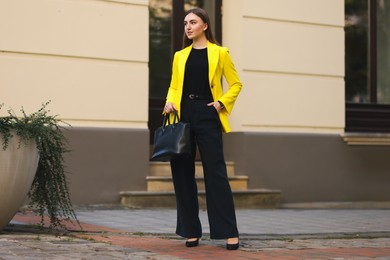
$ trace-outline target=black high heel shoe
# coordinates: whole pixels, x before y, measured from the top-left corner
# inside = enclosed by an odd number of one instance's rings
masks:
[[[230,238],[227,240],[226,247],[227,250],[237,250],[239,247],[239,241],[238,237],[234,238]],[[230,242],[232,242],[232,240],[235,242],[237,241],[237,243],[232,244],[234,243],[228,243],[229,241],[230,239]]]
[[[197,239],[193,241],[189,241],[187,240],[185,244],[187,248],[188,247],[195,247],[199,245],[199,238],[197,238]]]
[[[239,243],[235,243],[237,244],[226,244],[226,249],[229,250],[237,250],[239,247]]]

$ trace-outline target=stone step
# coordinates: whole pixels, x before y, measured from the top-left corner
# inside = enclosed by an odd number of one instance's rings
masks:
[[[121,199],[121,204],[133,208],[175,208],[176,206],[175,194],[171,191],[163,192],[132,191],[131,191],[124,191],[120,193]],[[277,190],[263,189],[249,189],[251,190],[239,191],[233,191],[233,195],[236,208],[246,209],[265,208],[280,208],[281,191]],[[206,207],[205,191],[199,191],[198,193],[199,205],[201,209],[205,209]]]
[[[148,176],[146,177],[147,183],[147,191],[151,192],[168,191],[174,191],[173,182],[172,177],[168,176]],[[248,180],[248,176],[232,176],[230,177],[229,178],[229,182],[232,190],[246,190],[248,185],[247,186]],[[205,190],[204,177],[198,176],[195,177],[197,184],[197,186],[199,190]]]
[[[168,162],[150,162],[149,172],[149,176],[171,176],[171,172],[170,163]],[[203,169],[202,164],[200,161],[196,161],[195,164],[195,175],[198,176],[203,176]],[[234,176],[234,162],[226,162],[227,170],[227,175],[230,176]]]

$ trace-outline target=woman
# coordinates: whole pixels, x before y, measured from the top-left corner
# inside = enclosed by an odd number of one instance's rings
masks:
[[[227,250],[236,250],[239,246],[238,232],[237,228],[233,198],[227,175],[226,166],[223,153],[222,132],[229,132],[228,115],[231,111],[242,86],[227,49],[217,45],[211,30],[209,15],[202,9],[197,8],[187,11],[184,21],[183,49],[175,53],[173,62],[171,83],[168,91],[164,113],[170,113],[177,109],[182,122],[190,122],[191,133],[192,153],[190,157],[180,157],[171,160],[171,167],[177,203],[177,225],[176,234],[187,238],[186,247],[198,246],[202,233],[201,224],[199,218],[198,193],[195,178],[195,160],[196,146],[198,146],[203,165],[206,191],[207,210],[210,227],[210,239],[227,239],[226,246]],[[229,86],[228,91],[224,94],[221,83],[222,75],[224,76]]]

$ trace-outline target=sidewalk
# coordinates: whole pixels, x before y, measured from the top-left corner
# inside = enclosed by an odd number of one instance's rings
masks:
[[[226,251],[224,240],[209,240],[209,230],[206,212],[199,213],[205,234],[197,248],[185,248],[183,239],[175,235],[176,210],[162,209],[128,209],[117,206],[76,207],[77,216],[83,227],[83,232],[76,226],[69,225],[70,231],[62,236],[55,236],[44,231],[39,231],[33,224],[39,223],[39,217],[26,213],[20,213],[15,216],[10,226],[6,228],[0,236],[0,259],[138,259],[174,260],[179,259],[368,259],[390,259],[390,209],[315,209],[237,210],[237,219],[241,238],[240,242],[241,246],[237,251]]]

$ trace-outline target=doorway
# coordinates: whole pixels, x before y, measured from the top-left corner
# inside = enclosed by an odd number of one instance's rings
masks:
[[[221,23],[222,19],[221,6],[222,8],[222,0],[150,0],[149,3],[149,114],[148,126],[150,131],[150,144],[154,144],[154,133],[155,129],[161,126],[163,120],[162,111],[170,82],[172,61],[174,53],[181,49],[183,32],[184,28],[183,21],[185,12],[190,9],[196,7],[204,8],[208,12],[213,27],[213,31],[218,42],[222,43],[222,27]]]

